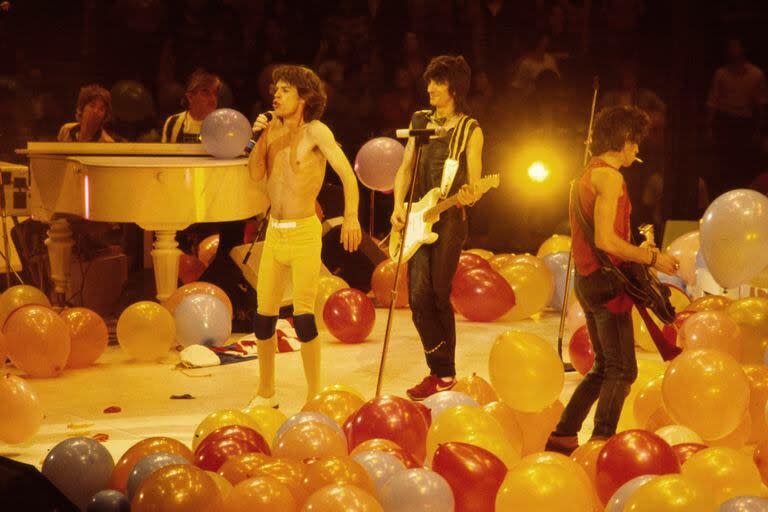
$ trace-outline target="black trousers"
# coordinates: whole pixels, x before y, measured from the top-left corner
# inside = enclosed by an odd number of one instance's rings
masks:
[[[413,320],[422,342],[427,363],[432,374],[442,377],[453,377],[455,373],[455,357],[456,335],[454,314],[450,299],[452,281],[467,234],[467,224],[463,209],[454,208],[444,213],[434,228],[439,237],[436,243],[422,246],[409,261],[409,297]]]

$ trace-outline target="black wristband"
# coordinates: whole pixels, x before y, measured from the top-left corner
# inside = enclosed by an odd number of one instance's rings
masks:
[[[653,268],[657,262],[658,252],[651,249],[651,253],[652,255],[651,260],[649,266]]]

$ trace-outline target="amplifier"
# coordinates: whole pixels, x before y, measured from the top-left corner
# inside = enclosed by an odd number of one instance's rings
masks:
[[[2,186],[2,197],[0,197],[0,202],[4,200],[6,209],[6,215],[20,217],[29,215],[28,195],[29,191],[29,171],[27,166],[5,162],[0,162],[0,183]]]

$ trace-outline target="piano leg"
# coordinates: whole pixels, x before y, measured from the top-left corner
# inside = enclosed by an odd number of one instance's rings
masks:
[[[65,305],[67,287],[70,276],[72,248],[74,243],[69,223],[65,218],[53,219],[47,233],[48,237],[45,242],[48,250],[51,272],[51,277],[54,283],[55,301],[58,305]]]
[[[179,263],[181,252],[178,248],[175,230],[156,230],[155,235],[154,248],[151,252],[153,262],[157,294],[157,299],[162,302],[169,298],[176,289],[178,279]]]

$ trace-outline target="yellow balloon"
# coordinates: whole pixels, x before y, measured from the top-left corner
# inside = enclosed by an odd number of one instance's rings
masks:
[[[361,407],[365,402],[357,396],[344,391],[334,391],[319,394],[307,402],[302,408],[302,412],[315,412],[323,414],[331,418],[341,427],[344,425],[345,421]]]
[[[513,410],[515,418],[522,431],[523,437],[523,444],[522,453],[524,456],[543,451],[550,433],[554,430],[564,410],[564,404],[559,400],[557,400],[540,411],[532,412],[525,412]]]
[[[323,319],[323,312],[325,304],[329,297],[338,290],[349,288],[348,283],[338,276],[332,275],[330,276],[321,276],[318,283],[317,293],[315,303],[315,320],[318,328],[325,329],[325,325]]]
[[[636,420],[634,414],[634,406],[635,400],[639,393],[648,382],[663,375],[668,364],[657,358],[651,359],[642,358],[637,360],[638,370],[638,377],[632,385],[629,394],[625,400],[617,428],[617,432],[637,428],[644,428]]]
[[[750,386],[750,394],[749,413],[751,417],[751,427],[750,436],[748,440],[751,443],[756,443],[763,440],[768,439],[768,424],[765,413],[768,400],[768,367],[761,365],[742,366],[748,379]]]
[[[564,382],[564,372],[563,365],[553,346],[534,334],[518,331],[507,331],[496,338],[490,352],[489,361],[489,372],[491,383],[501,399],[515,410],[526,412],[535,412],[543,409],[553,403],[560,395]]]
[[[741,326],[745,325],[755,328],[764,334],[768,334],[768,298],[760,297],[749,297],[735,301],[728,305],[725,311],[734,321]]]
[[[501,267],[498,271],[509,284],[515,294],[515,305],[502,318],[507,321],[515,321],[525,319],[542,310],[550,301],[554,292],[554,279],[550,270],[544,265],[536,266],[521,262],[513,263]]]
[[[493,416],[481,408],[468,406],[456,406],[443,411],[430,427],[427,437],[427,459],[431,460],[439,444],[450,442],[462,442],[474,445],[485,449],[492,453],[502,460],[506,466],[510,467],[521,458],[519,447],[514,447],[507,438],[503,427]]]
[[[560,252],[569,252],[571,248],[571,238],[568,236],[555,234],[543,242],[539,248],[536,255],[538,258],[542,258],[548,254]]]
[[[670,474],[656,477],[640,487],[629,497],[624,508],[624,512],[699,512],[714,511],[712,497],[707,490],[697,483],[678,474]]]
[[[762,484],[760,474],[750,455],[731,448],[723,447],[710,447],[694,454],[682,465],[682,475],[687,479],[710,491],[714,496],[714,503],[719,504],[733,497],[748,495],[758,496],[762,495]]]
[[[654,431],[661,427],[669,425],[673,423],[663,404],[662,391],[662,386],[663,376],[659,376],[649,381],[639,390],[634,398],[633,410],[634,414],[634,418],[639,428]]]
[[[736,429],[728,435],[722,438],[715,440],[704,440],[704,444],[711,446],[717,446],[728,447],[736,449],[740,449],[744,447],[751,435],[752,431],[752,419],[748,411],[744,416]]]
[[[208,474],[217,486],[222,498],[226,499],[227,495],[232,491],[233,485],[225,478],[219,474],[215,472],[209,471],[205,471],[206,474]]]
[[[271,446],[279,427],[288,419],[285,414],[274,408],[266,406],[255,406],[246,409],[243,411],[254,423],[257,427],[257,431],[260,433],[267,443]]]
[[[343,391],[351,394],[359,398],[364,401],[366,401],[365,396],[355,388],[351,386],[343,384],[333,384],[325,387],[322,390],[319,394],[336,391]]]
[[[591,484],[594,488],[596,479],[596,466],[598,455],[607,441],[603,439],[594,439],[578,447],[571,455],[571,459],[582,467],[589,478]]]
[[[170,312],[162,306],[154,302],[142,301],[133,304],[124,310],[118,320],[116,331],[119,344],[126,352],[134,358],[141,361],[154,361],[165,356],[174,344],[176,331],[174,319]]]
[[[768,350],[768,331],[763,331],[756,327],[745,324],[739,324],[740,333],[739,340],[742,349],[741,360],[742,364],[749,365],[763,365],[765,352]]]
[[[470,249],[463,252],[474,254],[479,256],[486,260],[490,260],[489,259],[494,256],[494,252],[483,249],[475,248],[474,249]]]
[[[727,436],[737,428],[747,410],[749,402],[749,382],[740,365],[732,356],[713,349],[700,349],[681,353],[670,364],[665,373],[662,385],[663,398],[667,410],[676,423],[687,426],[695,431],[705,439],[717,439]]]
[[[194,451],[203,440],[211,433],[219,428],[232,425],[239,425],[251,428],[257,431],[264,437],[264,434],[259,430],[259,426],[254,419],[244,412],[232,409],[226,409],[209,414],[196,428],[192,440],[192,450]],[[264,438],[269,443],[271,443],[271,439]]]
[[[12,312],[23,306],[32,304],[50,307],[51,304],[47,296],[40,290],[32,286],[26,285],[17,285],[9,288],[0,295],[0,330],[5,324],[5,322]]]
[[[524,445],[524,435],[521,426],[516,417],[516,413],[507,405],[500,401],[496,401],[487,404],[482,407],[484,411],[490,414],[493,418],[497,420],[504,430],[507,440],[515,451],[524,455],[523,449]]]

